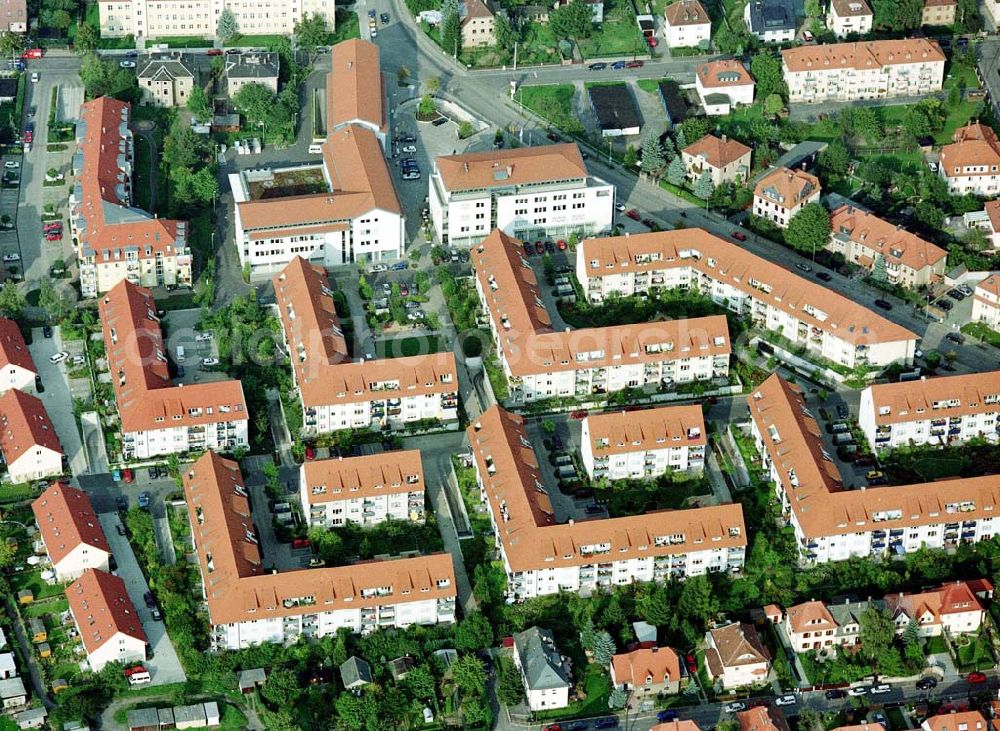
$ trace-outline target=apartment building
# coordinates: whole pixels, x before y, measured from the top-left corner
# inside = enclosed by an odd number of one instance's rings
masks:
[[[508,403],[526,403],[556,396],[598,397],[628,388],[672,388],[679,384],[727,377],[731,350],[727,321],[721,316],[600,328],[556,331],[544,306],[537,281],[519,241],[496,230],[472,252],[475,283],[509,388]]]
[[[116,398],[122,443],[121,461],[144,460],[163,455],[199,452],[208,449],[227,452],[248,447],[248,413],[241,383],[237,379],[173,385],[170,379],[167,353],[154,299],[148,290],[123,281],[100,299],[99,308],[110,375]]]
[[[921,26],[950,26],[955,24],[958,1],[956,0],[924,0],[922,12]]]
[[[187,105],[195,85],[193,72],[180,57],[161,58],[151,57],[143,61],[136,74],[138,85],[142,94],[142,104],[164,107],[181,107]]]
[[[724,135],[718,137],[708,134],[680,151],[688,179],[694,182],[707,170],[714,185],[717,187],[727,182],[738,184],[746,181],[751,167],[751,149],[745,145]]]
[[[793,651],[798,653],[838,646],[837,623],[825,604],[820,601],[809,601],[788,608],[784,616],[783,625]]]
[[[145,287],[191,285],[191,255],[188,245],[188,222],[156,217],[134,206],[132,196],[132,172],[134,157],[130,104],[107,97],[101,97],[81,105],[80,120],[76,127],[78,149],[73,158],[74,183],[69,196],[70,230],[80,269],[81,296],[88,298],[109,290],[123,280]]]
[[[329,528],[340,527],[350,522],[366,527],[376,525],[389,519],[404,521],[423,522],[425,515],[425,489],[420,450],[388,452],[372,455],[303,462],[300,471],[300,496],[303,513],[309,525]]]
[[[697,0],[679,0],[667,6],[664,12],[664,34],[668,48],[688,47],[693,48],[709,41],[711,34],[711,19],[702,4]]]
[[[105,535],[87,494],[62,483],[57,483],[47,488],[32,504],[32,509],[41,539],[51,562],[57,581],[68,581],[78,578],[86,569],[98,569],[107,571],[111,552]]]
[[[910,289],[927,287],[935,282],[943,280],[946,270],[947,251],[905,230],[853,205],[842,205],[831,213],[831,234],[827,249],[832,252],[841,254],[847,261],[864,268],[875,278]]]
[[[467,431],[481,497],[487,508],[507,577],[507,598],[517,601],[564,591],[587,592],[640,581],[665,581],[716,572],[738,573],[743,567],[747,540],[741,505],[729,504],[581,522],[559,523],[543,482],[538,458],[529,440],[523,418],[494,405],[477,419]]]
[[[274,2],[262,3],[251,0],[172,0],[168,3],[157,0],[100,0],[98,4],[101,38],[120,38],[128,35],[149,39],[177,36],[197,36],[209,39],[215,38],[219,18],[223,8],[228,8],[234,14],[240,35],[291,35],[296,24],[307,16],[320,15],[325,19],[328,32],[334,30],[336,21],[334,5],[317,0],[278,0]]]
[[[877,452],[904,446],[928,444],[960,444],[975,438],[995,442],[1000,440],[1000,370],[989,372],[931,378],[922,377],[919,381],[879,384],[870,386],[861,393],[858,423],[872,449]]]
[[[441,554],[275,573],[264,569],[243,478],[237,463],[208,451],[182,475],[193,540],[202,579],[202,591],[212,629],[212,644],[215,649],[239,650],[265,642],[291,644],[300,638],[311,639],[334,635],[341,627],[353,632],[370,632],[380,628],[455,621],[456,584],[450,555]]]
[[[275,189],[294,184],[296,177],[306,172],[303,168],[241,171],[228,176],[234,197],[237,247],[242,264],[250,267],[253,276],[273,275],[298,255],[326,267],[401,258],[405,244],[405,218],[382,149],[388,129],[384,88],[377,47],[369,42],[356,39],[335,45],[331,53],[332,68],[327,78],[327,139],[322,145],[322,163],[311,172],[321,180],[326,191],[299,195],[275,195]],[[260,193],[262,186],[272,192],[265,198]]]
[[[958,195],[970,193],[976,195],[992,198],[1000,194],[1000,140],[990,127],[981,123],[974,123],[958,129],[953,134],[953,142],[941,148],[938,169],[940,176],[947,182],[950,193]]]
[[[332,299],[332,291],[325,270],[297,256],[272,280],[282,325],[285,348],[291,358],[293,378],[303,409],[303,434],[313,435],[345,429],[397,429],[416,422],[457,423],[458,387],[456,360],[452,351],[391,359],[351,361]]]
[[[802,170],[785,168],[776,168],[759,179],[754,189],[753,208],[753,215],[768,220],[780,228],[786,228],[792,217],[808,204],[819,201],[821,189],[819,178]]]
[[[43,402],[35,396],[16,389],[9,389],[0,396],[0,454],[3,458],[9,481],[15,483],[23,483],[63,474],[64,451]]]
[[[972,711],[950,712],[928,717],[921,724],[920,731],[988,731],[994,726],[977,710]]]
[[[429,205],[431,221],[439,242],[456,247],[469,247],[480,242],[495,228],[511,236],[527,239],[550,238],[568,238],[571,233],[590,235],[608,231],[614,222],[615,186],[589,174],[577,145],[572,143],[440,156],[435,159],[432,173],[429,177]]]
[[[0,30],[18,34],[22,34],[27,31],[28,23],[28,17],[27,4],[26,0],[3,0],[0,4]]]
[[[993,330],[1000,331],[1000,275],[992,274],[979,283],[974,290],[974,297],[971,320],[975,322],[982,322]]]
[[[148,640],[133,603],[128,594],[124,580],[103,570],[90,568],[66,588],[65,595],[91,670],[97,674],[109,663],[118,662],[124,665],[145,660]]]
[[[38,372],[20,329],[15,321],[5,318],[0,318],[0,392],[12,389],[16,389],[27,392],[35,392],[35,382]]]
[[[782,51],[784,79],[788,87],[790,102],[851,101],[865,99],[883,99],[902,96],[922,96],[941,90],[944,77],[945,56],[936,41],[919,38],[799,46]]]
[[[794,531],[802,565],[844,560],[854,556],[874,557],[901,556],[923,548],[950,548],[989,539],[1000,533],[1000,519],[993,514],[1000,496],[1000,485],[994,476],[944,480],[923,484],[845,491],[842,477],[824,449],[820,427],[808,409],[800,389],[774,374],[747,398],[751,413],[751,432],[781,504],[783,515]]]
[[[912,623],[916,623],[919,635],[923,637],[940,636],[945,633],[952,637],[978,632],[985,618],[986,612],[969,582],[954,581],[933,589],[910,594],[899,593],[885,596],[885,604],[899,635]]]
[[[589,302],[600,302],[613,295],[627,296],[663,289],[686,289],[706,295],[753,324],[764,334],[775,333],[812,353],[852,369],[860,365],[886,366],[895,362],[912,364],[916,335],[851,300],[698,228],[600,239],[585,240],[577,249],[576,275]]]
[[[487,1],[481,0],[466,0],[462,4],[462,9],[460,25],[461,31],[462,48],[476,48],[495,44],[495,16]]]
[[[832,0],[826,18],[827,26],[837,38],[843,38],[852,34],[861,35],[872,32],[874,13],[866,0]]]
[[[590,415],[583,421],[580,455],[587,474],[593,480],[649,479],[675,472],[703,473],[707,439],[701,407],[697,403],[632,411],[610,412]]]
[[[749,105],[753,103],[755,88],[755,81],[741,61],[734,59],[708,61],[697,66],[695,88],[707,116],[728,115],[737,105]]]

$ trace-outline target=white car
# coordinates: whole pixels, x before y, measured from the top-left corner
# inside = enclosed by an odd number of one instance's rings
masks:
[[[15,262],[20,261],[20,255],[16,253],[11,253],[3,256],[3,262]]]
[[[4,167],[7,169],[19,169],[21,164],[17,161],[9,160],[4,162]]]
[[[201,332],[196,335],[195,340],[200,342],[209,341],[213,340],[214,336],[213,332]]]
[[[870,695],[876,695],[885,694],[891,692],[891,686],[887,684],[879,684],[881,685],[872,686],[870,690]]]
[[[747,707],[745,703],[737,701],[736,702],[732,702],[726,705],[724,710],[729,713],[734,713],[746,710]]]
[[[54,364],[60,362],[64,360],[68,357],[68,352],[62,351],[56,353],[49,358],[50,362]]]
[[[40,77],[39,73],[36,71],[32,73],[30,78],[32,83],[36,83],[39,81]]]
[[[219,364],[219,358],[203,358],[201,362],[202,366],[215,366]]]
[[[375,264],[369,269],[372,274],[385,272],[389,269],[385,264]]]
[[[415,145],[411,143],[412,144],[406,144],[402,146],[402,152],[407,153],[415,153],[417,149]]]
[[[621,203],[617,203],[615,206],[616,211],[621,212],[625,212],[627,209],[625,205]]]
[[[126,60],[122,60],[119,64],[120,68],[127,69],[136,68],[136,64],[134,61]]]
[[[418,311],[412,311],[407,313],[407,320],[413,322],[420,321],[424,319],[424,315],[422,311],[416,310]]]
[[[853,687],[848,689],[848,695],[852,697],[865,696],[868,692],[868,687]]]
[[[778,697],[775,701],[776,706],[784,706],[795,705],[797,702],[797,698],[792,694],[789,694]]]
[[[82,355],[73,356],[72,363],[75,366],[82,366],[86,364],[86,357]]]

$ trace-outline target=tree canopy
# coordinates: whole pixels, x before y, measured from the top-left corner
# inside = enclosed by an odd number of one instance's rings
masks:
[[[804,253],[812,254],[816,251],[823,249],[829,239],[830,233],[830,214],[820,203],[810,203],[792,216],[785,232],[785,241],[794,248]]]

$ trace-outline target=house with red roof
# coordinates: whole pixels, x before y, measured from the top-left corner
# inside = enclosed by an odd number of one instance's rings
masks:
[[[9,478],[12,482],[22,483],[62,474],[63,451],[58,436],[43,404],[37,397],[12,388],[0,396],[0,452],[6,465]]]
[[[44,544],[58,581],[69,581],[77,578],[87,569],[108,570],[111,552],[105,535],[88,496],[85,492],[61,483],[56,483],[45,490],[31,505],[39,531],[40,538]]]
[[[18,325],[12,320],[5,318],[0,318],[0,392],[12,389],[18,389],[23,391],[34,392],[37,370]]]
[[[886,607],[892,618],[898,634],[904,632],[911,622],[916,622],[921,637],[938,636],[946,632],[951,636],[978,632],[985,617],[985,611],[972,586],[962,580],[944,584],[936,589],[910,594],[899,593],[885,596]]]
[[[101,570],[89,569],[66,589],[66,597],[90,666],[95,673],[101,671],[108,663],[117,662],[124,664],[135,662],[143,662],[146,658],[147,637],[134,605],[127,592],[125,582],[120,578]]]
[[[634,692],[639,698],[661,694],[678,694],[681,674],[680,661],[677,653],[671,648],[667,647],[640,648],[613,656],[610,665],[611,678],[614,687]]]

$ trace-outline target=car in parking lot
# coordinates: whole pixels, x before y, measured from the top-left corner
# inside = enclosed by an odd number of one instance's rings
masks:
[[[858,687],[853,687],[848,690],[848,695],[852,697],[856,697],[863,696],[868,694],[869,688],[865,686]]]
[[[641,216],[637,209],[632,208],[626,212],[626,216],[633,220],[638,221],[641,219]]]
[[[551,241],[548,240],[544,242],[544,247],[547,253],[555,253],[555,244]]]
[[[656,225],[654,221],[650,218],[643,218],[641,221],[643,225],[644,225],[648,228],[654,228]]]
[[[947,292],[946,295],[956,301],[961,301],[965,299],[965,295],[956,289],[952,289]]]
[[[390,269],[393,271],[402,271],[408,269],[409,263],[404,261],[400,261],[402,262],[397,262],[391,265]]]
[[[945,299],[939,299],[934,305],[945,312],[950,312],[954,306],[952,302]]]
[[[402,145],[401,151],[405,153],[415,153],[417,150],[415,144],[410,143]]]
[[[938,682],[936,678],[928,676],[920,679],[915,684],[917,689],[922,690],[928,690],[933,688],[937,686]]]
[[[778,697],[775,701],[776,706],[788,706],[793,705],[797,703],[797,697],[793,694],[788,694]]]
[[[62,229],[58,229],[45,233],[44,238],[49,242],[61,240],[63,235]]]
[[[136,62],[129,60],[123,60],[119,62],[119,67],[123,69],[131,69],[136,68]]]
[[[43,232],[48,232],[53,230],[62,229],[63,225],[61,221],[51,221],[43,223],[42,228]]]
[[[390,17],[388,13],[384,12],[380,14],[380,21],[381,21],[383,25],[388,24],[390,21]]]
[[[152,608],[156,606],[156,601],[155,596],[152,591],[148,591],[144,593],[144,601],[147,608]]]
[[[627,208],[626,207],[625,205],[621,203],[617,203],[616,205],[615,203],[615,210],[619,212],[625,212]]]
[[[827,282],[832,281],[832,276],[828,273],[823,271],[816,272],[816,277],[822,281]]]
[[[150,492],[141,492],[138,497],[138,504],[140,508],[145,509],[149,508],[150,500]]]
[[[869,693],[872,695],[877,695],[886,694],[891,692],[891,686],[888,684],[879,684],[871,687]]]
[[[386,265],[382,264],[374,264],[369,270],[371,274],[386,272],[388,269]]]
[[[48,339],[52,337],[52,327],[46,324],[43,328],[43,337]]]
[[[66,359],[69,354],[65,351],[61,351],[54,354],[49,358],[50,362],[54,364],[62,361]]]
[[[678,714],[675,710],[667,709],[658,712],[656,717],[658,722],[662,723],[676,720],[678,718]]]
[[[544,254],[544,245],[542,240],[535,241],[534,247],[537,254]]]
[[[965,340],[964,336],[958,333],[950,332],[945,335],[946,339],[956,344],[960,345],[964,344]]]
[[[401,176],[402,180],[410,181],[415,180],[420,180],[421,176],[420,172],[415,170],[408,170],[403,172]]]
[[[204,342],[213,340],[215,334],[210,331],[200,332],[196,335],[195,340],[199,342]]]
[[[525,254],[530,257],[535,253],[533,247],[530,242],[524,242],[523,247]]]
[[[959,285],[956,289],[967,297],[973,295],[974,293],[972,289],[969,285],[963,283],[963,284]]]
[[[20,255],[16,253],[11,253],[3,256],[3,262],[15,262],[20,261]]]
[[[219,359],[212,357],[207,357],[202,359],[201,365],[205,367],[215,366],[219,364]]]
[[[830,700],[841,699],[847,696],[847,694],[844,690],[838,689],[826,690],[825,695],[826,699]]]
[[[727,703],[724,709],[727,713],[734,713],[746,710],[747,706],[746,703],[738,701]]]
[[[16,169],[20,168],[20,164],[18,161],[10,160],[5,161],[4,166],[7,169]]]
[[[876,299],[873,304],[881,309],[888,311],[892,309],[892,304],[885,300],[881,299]]]

